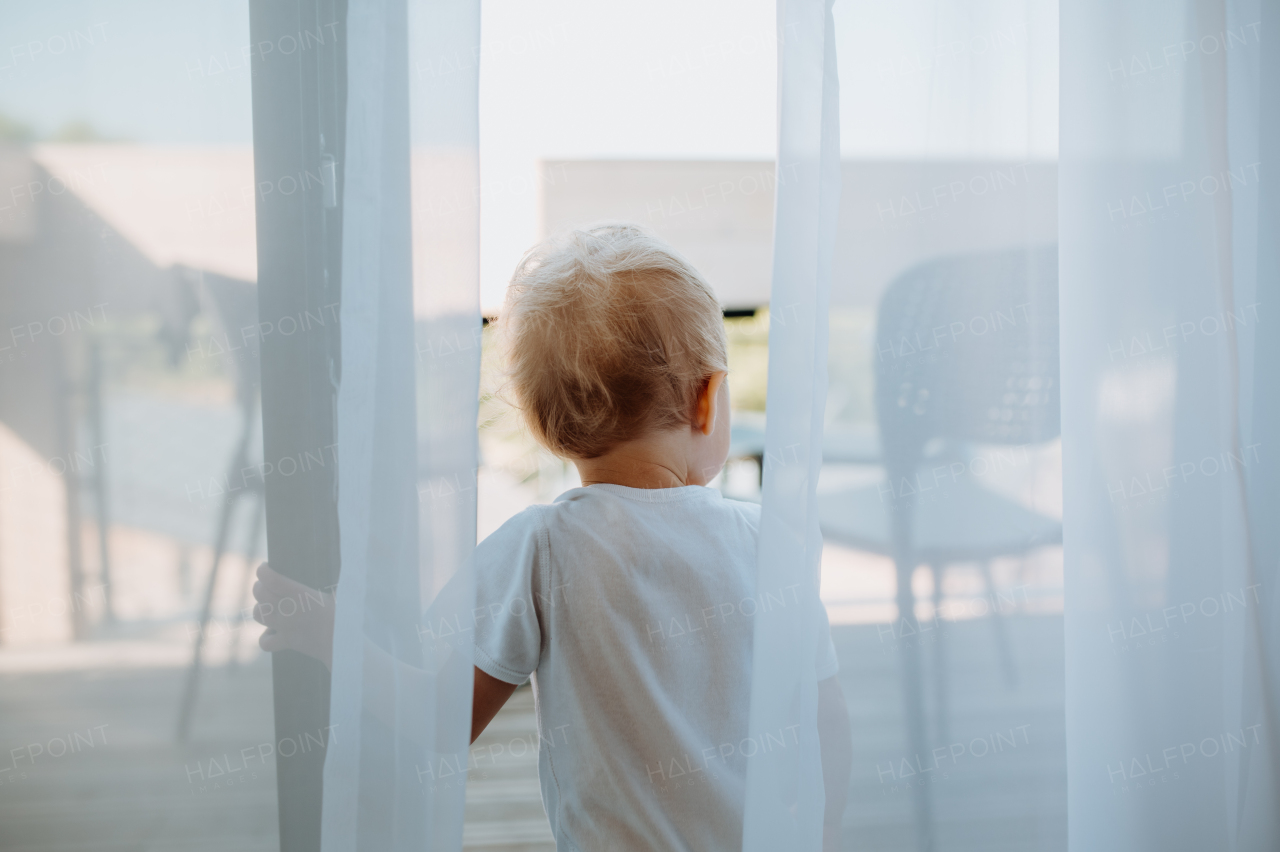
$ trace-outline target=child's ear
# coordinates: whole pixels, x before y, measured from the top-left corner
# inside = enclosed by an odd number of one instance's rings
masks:
[[[710,375],[704,385],[698,397],[694,428],[706,435],[710,435],[714,429],[718,417],[728,416],[727,412],[720,410],[719,399],[719,391],[727,374],[723,370]]]

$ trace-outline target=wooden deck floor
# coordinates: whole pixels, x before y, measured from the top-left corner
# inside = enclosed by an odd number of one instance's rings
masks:
[[[272,739],[269,666],[261,659],[234,670],[214,668],[205,683],[190,742],[177,746],[171,736],[183,670],[159,665],[0,671],[0,850],[6,852],[269,850],[277,849],[275,774],[269,760],[212,778],[211,762]],[[939,646],[947,659],[946,724],[931,724],[930,748],[963,749],[929,776],[938,852],[1065,849],[1065,782],[1061,618],[1020,615],[1006,620],[1019,680],[1011,686],[1002,677],[989,619],[947,624],[941,639],[924,648],[926,664]],[[902,762],[915,760],[903,732],[899,675],[902,640],[870,625],[834,628],[855,741],[853,781],[845,817],[846,850],[910,850],[915,848],[911,783]],[[554,850],[540,800],[535,752],[515,744],[537,742],[531,692],[520,689],[477,745],[493,746],[494,764],[469,780],[465,835],[466,849],[505,852]],[[926,665],[929,707],[937,707],[934,672]],[[59,755],[57,741],[78,735],[78,748]]]

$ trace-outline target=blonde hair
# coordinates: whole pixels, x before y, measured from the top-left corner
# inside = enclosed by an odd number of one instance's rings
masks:
[[[665,430],[689,424],[698,396],[713,373],[727,370],[726,342],[721,308],[710,286],[685,258],[651,232],[637,224],[607,223],[569,232],[538,244],[526,253],[513,275],[498,324],[511,396],[537,440],[558,456],[581,459],[596,458],[616,446],[654,430]]]

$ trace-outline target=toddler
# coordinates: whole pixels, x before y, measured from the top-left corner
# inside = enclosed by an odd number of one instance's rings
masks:
[[[751,684],[759,505],[726,499],[707,485],[726,462],[729,446],[729,399],[723,313],[710,287],[687,261],[644,228],[621,223],[572,232],[531,249],[515,272],[498,325],[514,401],[540,444],[576,465],[583,486],[518,514],[478,545],[473,555],[477,610],[498,613],[475,621],[473,741],[519,685],[532,678],[540,730],[560,732],[540,747],[539,770],[543,801],[559,850],[734,850],[741,849]],[[850,769],[849,726],[825,613],[819,605],[818,720],[827,803],[823,846],[836,848]],[[270,628],[260,642],[268,652],[291,647],[328,661],[332,641],[330,624],[306,626],[260,617]],[[265,603],[289,594],[291,582],[263,566],[254,594]]]

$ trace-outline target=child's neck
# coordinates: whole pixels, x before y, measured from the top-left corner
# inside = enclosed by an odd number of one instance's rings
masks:
[[[607,483],[642,489],[674,488],[690,485],[705,485],[711,477],[701,475],[690,462],[689,437],[684,434],[685,430],[675,430],[646,436],[619,446],[596,458],[574,461],[584,486]]]

